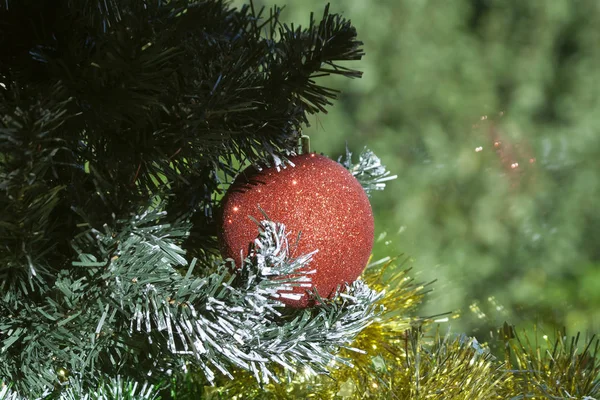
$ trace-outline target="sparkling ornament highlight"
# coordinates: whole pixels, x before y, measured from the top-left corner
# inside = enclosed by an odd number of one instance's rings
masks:
[[[321,297],[331,297],[338,288],[357,279],[367,264],[373,246],[374,234],[374,224],[372,210],[367,196],[361,184],[340,164],[324,156],[311,153],[290,158],[293,165],[279,170],[270,168],[259,171],[252,166],[242,172],[232,185],[223,200],[221,227],[219,234],[223,257],[234,259],[238,268],[248,253],[249,246],[258,235],[258,228],[252,218],[259,221],[265,218],[261,210],[273,221],[284,223],[289,233],[290,256],[297,257],[318,250],[307,269],[315,272],[309,275],[312,285],[309,289],[315,289]],[[281,293],[281,301],[292,307],[306,307],[311,305],[305,287],[295,287],[291,292]]]

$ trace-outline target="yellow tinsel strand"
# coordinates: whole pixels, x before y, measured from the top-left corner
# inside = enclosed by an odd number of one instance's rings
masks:
[[[545,335],[542,343],[531,343],[527,337],[521,339],[507,323],[501,330],[499,339],[505,346],[505,357],[498,359],[474,339],[463,336],[441,335],[439,329],[431,329],[431,320],[411,317],[427,290],[426,286],[414,284],[408,275],[410,269],[398,269],[390,262],[380,267],[373,267],[366,270],[362,278],[375,290],[386,290],[386,295],[380,302],[385,308],[385,314],[361,332],[351,345],[356,348],[365,350],[367,354],[341,349],[340,355],[348,360],[353,366],[332,365],[328,375],[309,376],[301,372],[286,379],[281,371],[282,383],[259,386],[252,374],[236,370],[233,380],[222,380],[216,388],[206,388],[204,397],[208,399],[348,399],[378,399],[477,400],[518,398],[537,399],[596,399],[600,394],[600,364],[598,360],[599,341],[591,339],[583,346],[579,346],[579,336],[568,339],[564,333],[559,333],[552,345]]]

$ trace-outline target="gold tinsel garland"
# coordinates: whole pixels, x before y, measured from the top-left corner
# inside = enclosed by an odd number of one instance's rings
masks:
[[[233,380],[222,379],[216,387],[204,386],[202,397],[208,399],[443,399],[579,399],[592,400],[600,397],[600,364],[598,358],[599,341],[592,338],[581,346],[579,336],[570,339],[560,332],[552,345],[545,335],[541,343],[532,342],[526,337],[521,339],[507,323],[500,331],[500,340],[504,347],[504,357],[496,358],[487,347],[478,343],[474,338],[440,333],[439,328],[433,328],[432,319],[419,319],[411,316],[427,291],[426,285],[417,285],[408,277],[409,269],[394,267],[391,261],[381,266],[367,269],[362,278],[375,290],[386,290],[386,297],[381,301],[387,313],[361,332],[351,346],[367,351],[362,353],[345,350],[340,352],[353,366],[332,365],[329,375],[309,376],[301,373],[281,380],[286,383],[259,386],[252,375],[243,371],[235,371]]]

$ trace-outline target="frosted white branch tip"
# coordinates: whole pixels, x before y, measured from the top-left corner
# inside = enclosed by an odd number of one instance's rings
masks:
[[[381,162],[380,158],[376,156],[373,152],[365,147],[359,156],[358,164],[354,164],[352,160],[352,154],[346,146],[346,152],[345,157],[339,157],[338,162],[351,172],[354,177],[360,182],[369,197],[372,191],[381,190],[385,189],[387,182],[396,179],[398,175],[392,175]]]

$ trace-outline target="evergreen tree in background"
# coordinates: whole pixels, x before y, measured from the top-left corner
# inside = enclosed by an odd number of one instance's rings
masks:
[[[362,58],[363,53],[352,23],[327,10],[305,28],[280,24],[278,7],[267,11],[248,6],[235,10],[223,1],[4,1],[0,10],[0,399],[43,398],[84,399],[221,398],[366,398],[463,398],[592,397],[600,395],[598,341],[559,334],[539,345],[518,336],[508,323],[496,335],[506,351],[498,359],[471,337],[441,334],[431,326],[435,319],[412,316],[429,287],[412,282],[405,267],[387,258],[369,265],[361,279],[346,286],[335,296],[307,309],[286,309],[275,297],[282,280],[310,262],[310,254],[292,258],[287,254],[285,227],[277,221],[258,221],[257,236],[251,254],[235,272],[220,258],[217,238],[219,201],[230,183],[247,164],[282,166],[294,153],[308,115],[323,112],[337,93],[314,82],[328,73],[357,78],[361,74],[338,63]],[[365,150],[355,165],[349,153],[343,163],[368,191],[389,178],[376,156]]]
[[[388,190],[372,198],[378,234],[388,234],[376,244],[374,254],[407,254],[414,258],[414,274],[421,280],[438,279],[432,301],[426,302],[420,312],[427,314],[447,310],[457,310],[462,317],[452,321],[452,327],[486,342],[490,330],[508,320],[521,326],[537,322],[549,331],[566,326],[585,332],[600,332],[600,255],[596,241],[600,234],[600,221],[596,201],[600,196],[600,101],[600,45],[600,9],[596,0],[523,1],[519,0],[455,0],[450,2],[401,0],[337,0],[335,8],[351,18],[368,55],[351,65],[365,73],[362,79],[349,82],[327,117],[315,116],[304,133],[311,135],[314,146],[332,155],[342,151],[347,142],[353,148],[367,144],[400,178],[390,184]],[[321,7],[321,0],[289,1],[282,16],[285,21],[303,21],[308,11]],[[322,83],[341,85],[344,80],[334,77]]]

